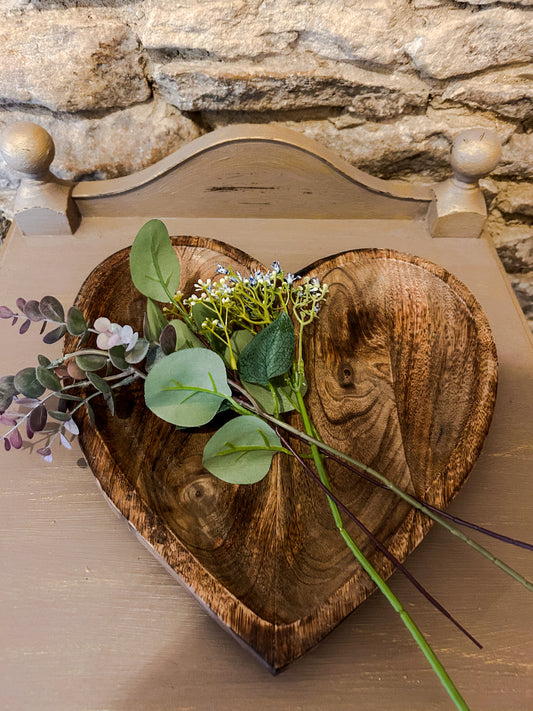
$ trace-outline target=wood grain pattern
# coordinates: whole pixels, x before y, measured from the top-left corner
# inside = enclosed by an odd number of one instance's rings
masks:
[[[93,431],[82,418],[82,448],[104,492],[127,520],[225,626],[249,645],[276,672],[313,646],[372,592],[372,585],[350,555],[334,527],[325,497],[296,465],[276,456],[269,476],[254,486],[236,487],[217,480],[200,467],[203,446],[215,428],[212,424],[197,431],[178,431],[155,417],[143,405],[141,384],[117,396],[118,417],[110,418],[104,406],[97,408],[97,428]],[[487,321],[471,293],[450,274],[426,261],[387,250],[360,250],[319,261],[308,269],[330,285],[331,295],[307,344],[310,411],[322,437],[385,474],[394,482],[438,505],[447,505],[465,481],[482,446],[494,407],[497,373],[496,354]],[[422,539],[430,524],[388,492],[371,486],[329,464],[330,474],[337,494],[402,561]],[[145,303],[129,281],[128,250],[122,250],[102,263],[89,277],[79,293],[78,304],[91,319],[104,314],[115,321],[140,327]],[[244,271],[257,263],[235,248],[202,238],[177,238],[176,245],[182,266],[182,291],[190,292],[197,278],[213,277],[218,262],[230,263]],[[355,529],[351,533],[386,578],[392,567]]]

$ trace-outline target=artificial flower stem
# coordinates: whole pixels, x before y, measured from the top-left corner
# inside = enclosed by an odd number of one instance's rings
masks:
[[[396,568],[402,572],[413,585],[418,589],[421,594],[443,614],[481,650],[483,646],[449,613],[388,549],[364,524],[358,517],[354,515],[346,505],[330,490],[326,487],[319,477],[303,459],[302,455],[296,452],[281,432],[276,428],[277,433],[281,443],[296,459],[302,467],[315,482],[335,503],[360,529],[370,540],[377,549],[381,551],[383,555],[391,561]]]
[[[502,561],[481,545],[453,526],[446,520],[395,485],[380,473],[309,435],[274,417],[256,409],[249,407],[259,416],[277,426],[282,428],[311,445],[315,445],[321,451],[334,456],[369,474],[411,505],[445,528],[451,533],[467,544],[490,561],[531,592],[533,592],[533,583]],[[244,407],[248,406],[242,403]]]
[[[341,514],[337,505],[328,494],[328,502],[340,534],[351,552],[399,616],[435,672],[457,709],[461,711],[470,711],[468,706],[422,633],[385,581],[378,573],[355,543],[344,527]],[[320,452],[316,444],[311,444],[311,449],[319,477],[324,486],[330,491],[331,489]],[[315,431],[309,418],[301,392],[299,390],[296,394],[302,420],[307,434],[311,434]]]

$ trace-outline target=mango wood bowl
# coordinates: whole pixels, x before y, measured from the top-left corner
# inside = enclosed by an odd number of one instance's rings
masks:
[[[151,549],[212,613],[275,673],[312,647],[371,594],[374,588],[337,533],[324,494],[294,460],[276,455],[268,477],[254,485],[240,487],[220,482],[201,467],[203,446],[216,428],[216,423],[197,430],[179,430],[155,417],[144,405],[142,384],[136,383],[117,394],[117,416],[111,418],[104,404],[96,405],[96,428],[90,426],[85,415],[80,415],[82,449],[105,495]],[[309,410],[323,440],[386,475],[396,485],[438,507],[446,507],[464,483],[482,447],[493,412],[497,380],[497,357],[489,326],[477,301],[463,284],[441,268],[420,258],[385,250],[368,249],[345,253],[317,262],[302,272],[329,283],[330,295],[305,344]],[[328,472],[336,494],[402,562],[421,541],[432,523],[389,491],[379,488],[329,461]],[[110,256],[92,272],[81,289],[77,303],[91,321],[102,315],[141,331],[145,302],[130,281],[127,249]],[[190,294],[197,279],[214,278],[217,263],[230,264],[244,273],[261,265],[247,255],[224,244],[202,238],[182,237],[173,240],[182,265],[181,291]],[[345,526],[384,578],[392,574],[392,565],[349,520]],[[288,422],[301,428],[297,415],[289,415]]]

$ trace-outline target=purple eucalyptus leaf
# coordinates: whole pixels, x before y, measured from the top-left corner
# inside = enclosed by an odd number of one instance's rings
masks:
[[[0,424],[10,427],[15,426],[17,423],[17,419],[13,414],[9,413],[5,414],[1,414],[0,417]]]
[[[16,300],[17,307],[22,311],[23,311],[26,303],[26,301],[24,298],[20,297]]]
[[[22,437],[18,429],[16,429],[10,434],[9,438],[11,445],[16,449],[20,449],[22,446],[23,442]]]
[[[46,424],[48,415],[46,408],[42,403],[32,410],[29,416],[28,421],[31,428],[34,432],[39,432],[43,430]]]
[[[40,335],[42,335],[46,329],[48,322],[47,321],[43,321],[40,331]]]
[[[40,454],[43,459],[47,462],[52,462],[52,455],[51,450],[49,447],[45,447],[37,450],[37,453]]]
[[[28,331],[31,324],[31,320],[30,319],[26,319],[20,327],[19,332],[21,335],[27,332]]]
[[[31,440],[33,438],[34,434],[34,432],[31,427],[29,419],[27,420],[26,421],[26,432],[27,438]]]
[[[11,324],[13,326],[17,323],[18,319],[18,316],[14,316],[14,317]]]
[[[11,447],[11,444],[8,438],[4,437],[4,445],[5,451],[10,451]]]
[[[60,325],[60,326],[49,332],[43,337],[43,342],[49,345],[54,343],[58,341],[67,333],[67,329],[65,325]]]
[[[8,319],[14,317],[14,312],[6,306],[0,306],[0,318],[3,319]]]
[[[35,322],[43,320],[38,301],[34,300],[28,300],[24,306],[23,311],[26,317]]]

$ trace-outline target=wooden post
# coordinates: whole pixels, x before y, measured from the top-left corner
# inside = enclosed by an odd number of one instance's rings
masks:
[[[475,128],[460,133],[454,141],[451,156],[451,163],[454,173],[453,177],[433,187],[434,197],[428,212],[428,223],[430,232],[433,237],[457,237],[476,238],[480,236],[487,214],[484,197],[479,187],[479,179],[491,172],[498,164],[501,154],[501,145],[496,135],[491,130]]]
[[[73,234],[81,222],[79,212],[71,196],[73,184],[59,179],[50,172],[49,168],[55,154],[55,146],[52,138],[46,130],[36,124],[29,122],[17,122],[7,127],[0,138],[0,152],[8,165],[21,174],[21,182],[15,200],[15,219],[22,232],[27,235],[48,234]]]

